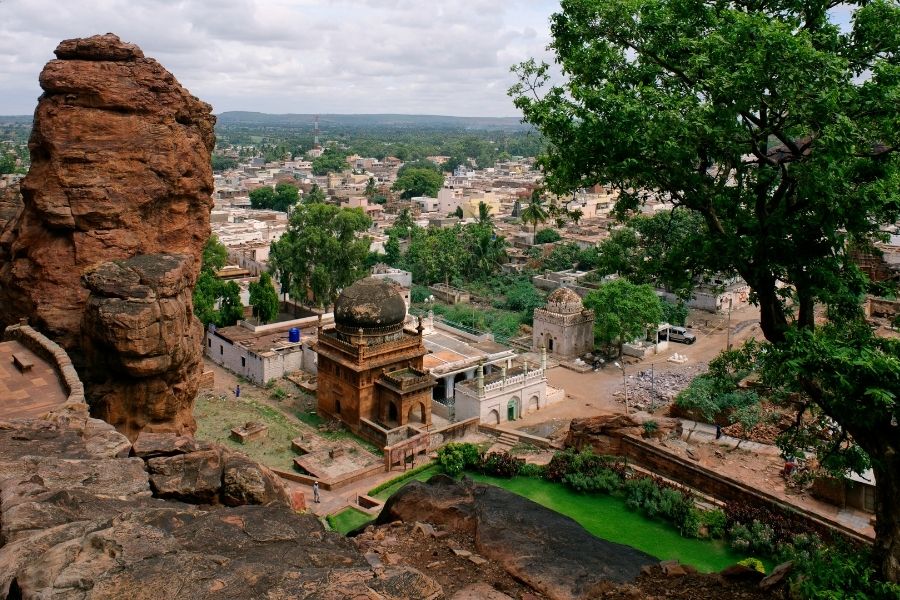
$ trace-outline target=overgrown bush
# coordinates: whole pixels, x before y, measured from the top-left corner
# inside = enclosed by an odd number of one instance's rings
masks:
[[[621,487],[623,482],[619,475],[611,470],[604,469],[593,475],[586,475],[579,473],[569,473],[563,476],[562,483],[579,493],[595,493],[599,492],[609,494],[617,490]]]
[[[774,554],[776,543],[776,537],[773,528],[754,519],[750,524],[746,525],[739,523],[732,525],[728,532],[731,542],[731,546],[738,551],[770,556]]]
[[[410,298],[411,302],[416,303],[420,303],[425,302],[432,293],[427,286],[417,285],[412,285],[410,292]]]
[[[744,566],[752,569],[760,573],[766,574],[765,567],[761,560],[754,557],[748,557],[748,558],[738,561],[738,565]]]
[[[589,476],[596,476],[602,471],[610,470],[616,472],[624,481],[625,471],[624,464],[614,457],[596,455],[588,449],[580,452],[570,448],[563,451],[556,452],[546,468],[545,475],[548,480],[560,482],[566,474],[579,474]]]
[[[694,501],[691,495],[651,477],[638,477],[625,481],[623,488],[626,506],[632,510],[640,512],[650,518],[661,518],[670,522],[677,527],[683,536],[690,537],[698,537],[701,524],[701,515],[694,505]]]
[[[725,512],[719,509],[702,511],[701,516],[701,524],[707,528],[707,536],[713,539],[719,539],[725,536],[727,528],[727,518]]]
[[[453,476],[457,475],[467,468],[479,467],[482,459],[480,450],[476,444],[468,443],[449,443],[438,450],[437,455],[437,462],[448,475]]]
[[[520,464],[518,475],[525,477],[543,478],[545,473],[545,467],[541,465],[526,463]]]
[[[558,241],[561,239],[561,235],[554,229],[548,228],[539,230],[535,236],[534,243],[539,244],[549,243]]]
[[[510,478],[519,474],[521,468],[521,464],[520,460],[505,452],[492,452],[486,455],[482,461],[481,468],[482,472],[489,475],[506,478]]]
[[[795,569],[798,574],[793,580],[791,586],[792,597],[812,599],[895,600],[900,597],[900,585],[888,583],[877,579],[870,551],[838,545],[836,546],[814,546],[809,553],[800,553],[791,557],[795,562]]]
[[[657,422],[653,420],[648,420],[643,423],[643,428],[646,436],[651,436],[657,431],[659,427]]]

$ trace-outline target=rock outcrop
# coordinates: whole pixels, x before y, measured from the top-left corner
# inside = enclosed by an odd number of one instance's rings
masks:
[[[682,425],[679,419],[655,416],[644,412],[637,412],[628,414],[611,414],[572,420],[564,442],[565,447],[572,447],[579,450],[591,448],[596,454],[607,455],[619,454],[619,440],[626,435],[651,438],[662,440],[673,437],[680,437]]]
[[[142,431],[171,431],[182,433],[195,431],[192,407],[202,369],[202,325],[193,315],[191,292],[196,276],[195,259],[188,255],[154,254],[139,256],[123,261],[101,263],[87,272],[82,279],[89,293],[82,321],[82,379],[89,393],[93,413],[132,438]]]
[[[347,538],[325,530],[315,516],[295,513],[285,502],[287,497],[279,481],[266,468],[221,447],[170,434],[142,434],[133,446],[109,425],[70,408],[45,420],[0,420],[0,598],[112,599],[297,598],[323,599],[374,598],[390,600],[435,598],[441,594],[440,585],[414,568],[393,566],[375,571]],[[178,481],[167,488],[178,492],[161,494],[161,478]],[[210,503],[199,505],[183,501],[192,499]]]
[[[478,484],[468,481],[458,482],[439,474],[427,482],[410,482],[389,499],[376,522],[381,524],[399,520],[407,522],[424,521],[451,531],[475,536],[475,549],[485,558],[498,562],[510,575],[555,600],[572,600],[586,598],[608,584],[632,581],[640,574],[642,566],[658,564],[657,559],[633,548],[594,537],[573,520],[527,499],[497,487]]]
[[[139,48],[110,34],[61,42],[39,78],[44,91],[36,109],[30,142],[31,170],[21,183],[22,209],[3,211],[10,220],[0,232],[0,327],[24,318],[67,350],[86,385],[87,399],[132,439],[142,429],[188,432],[195,428],[190,415],[200,361],[200,328],[191,315],[192,289],[197,276],[203,244],[209,236],[212,183],[210,156],[214,143],[212,107],[192,96],[156,60],[145,58]],[[96,366],[103,351],[126,350],[115,368],[100,377],[100,370],[117,359],[107,356]],[[118,286],[110,278],[125,276]]]

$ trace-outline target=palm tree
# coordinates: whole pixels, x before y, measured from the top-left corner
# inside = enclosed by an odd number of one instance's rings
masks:
[[[489,224],[491,220],[490,211],[490,207],[484,202],[480,200],[478,207],[478,220],[479,224]]]
[[[376,192],[376,182],[374,177],[369,177],[364,192],[364,196],[370,200],[373,198]]]
[[[536,188],[532,193],[529,203],[522,212],[521,219],[526,223],[533,223],[533,234],[536,234],[536,229],[539,223],[543,223],[547,221],[548,217],[548,211],[544,204],[542,194],[540,189]]]
[[[507,245],[504,238],[496,235],[490,227],[473,226],[471,242],[472,263],[478,274],[485,276],[491,275],[502,264],[507,260],[506,249]]]

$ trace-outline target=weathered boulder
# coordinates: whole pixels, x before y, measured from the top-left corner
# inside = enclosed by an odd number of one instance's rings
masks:
[[[0,187],[0,239],[2,239],[4,230],[7,224],[15,218],[22,206],[22,199],[18,184]],[[5,258],[0,254],[0,259]]]
[[[30,143],[31,169],[21,184],[22,205],[0,231],[0,328],[24,317],[68,351],[85,384],[88,401],[132,439],[142,427],[188,433],[195,428],[190,412],[200,370],[200,326],[191,316],[192,293],[203,245],[209,235],[212,183],[210,156],[214,143],[212,108],[191,95],[156,60],[145,58],[139,48],[110,34],[62,42],[40,76],[43,93],[36,108]],[[160,260],[142,270],[140,262],[129,264],[130,275],[107,265],[98,274],[98,265],[145,255],[181,255],[162,273],[153,273]],[[94,363],[120,346],[128,350],[107,374]],[[102,285],[102,274],[123,275],[120,288],[111,277]],[[142,284],[158,296],[154,299],[139,296]],[[90,284],[81,277],[89,272],[96,273]],[[127,418],[132,406],[137,407],[135,418]],[[135,273],[153,282],[134,280]],[[89,318],[85,314],[90,302],[93,312]],[[126,332],[128,324],[141,327]]]
[[[459,533],[469,534],[474,529],[476,550],[484,557],[497,562],[512,576],[553,599],[568,600],[586,598],[608,583],[633,581],[639,574],[642,566],[657,564],[658,560],[633,548],[594,537],[573,520],[520,496],[496,487],[477,484],[470,481],[456,482],[444,476],[436,476],[426,483],[410,482],[388,500],[376,523],[381,524],[397,519],[408,522],[425,521]]]
[[[346,598],[422,599],[440,597],[441,585],[412,567],[389,566],[375,573],[349,539],[325,530],[316,517],[291,511],[283,488],[269,470],[232,451],[210,444],[191,444],[175,434],[142,434],[140,451],[147,457],[126,457],[130,448],[109,443],[113,436],[126,439],[109,425],[70,408],[46,420],[15,420],[0,423],[0,598],[119,599],[295,598],[342,600]],[[197,506],[150,496],[153,477],[186,498],[236,502],[268,502],[267,506]]]
[[[645,412],[636,412],[628,414],[610,414],[572,420],[564,442],[565,447],[573,447],[579,450],[589,448],[598,454],[618,454],[619,439],[628,435],[643,437],[652,437],[659,440],[681,436],[681,422],[674,418],[656,416]],[[644,426],[651,421],[654,426]]]
[[[131,450],[132,455],[145,459],[163,456],[172,456],[192,452],[203,449],[208,449],[209,444],[197,440],[191,436],[182,436],[169,433],[156,433],[143,431],[137,438],[133,444]]]
[[[435,475],[429,479],[428,485],[407,485],[388,499],[377,519],[376,524],[390,523],[397,520],[412,523],[420,521],[443,526],[456,532],[475,533],[475,485],[469,480],[458,482],[445,475]]]

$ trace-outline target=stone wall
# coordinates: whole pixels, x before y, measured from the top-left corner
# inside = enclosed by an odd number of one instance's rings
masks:
[[[84,387],[66,351],[57,344],[33,328],[25,324],[18,324],[7,327],[4,333],[4,339],[17,341],[42,358],[54,365],[58,378],[67,391],[67,404],[80,404],[86,406]]]

